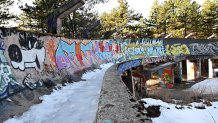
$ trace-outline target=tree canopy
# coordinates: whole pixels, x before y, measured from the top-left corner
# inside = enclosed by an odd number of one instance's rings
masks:
[[[25,6],[20,6],[20,7],[23,12],[19,18],[20,22],[21,22],[19,26],[20,28],[29,29],[40,32],[45,33],[47,29],[47,24],[46,20],[49,13],[50,13],[54,10],[59,7],[65,2],[68,0],[35,0],[32,6],[25,4]]]
[[[159,4],[158,0],[155,0],[152,7],[150,14],[149,20],[155,25],[154,28],[151,29],[154,35],[152,36],[157,37],[164,37],[170,34],[174,37],[179,38],[184,38],[190,34],[191,34],[196,38],[206,38],[211,35],[213,34],[217,34],[218,5],[217,0],[205,0],[203,5],[202,6],[197,3],[197,2],[190,0],[169,0]]]
[[[114,37],[118,38],[133,37],[137,38],[139,34],[144,30],[140,29],[144,26],[144,20],[141,14],[137,13],[133,13],[135,12],[131,9],[129,9],[129,7],[128,3],[124,0],[118,0],[119,5],[117,8],[111,9],[113,10],[109,13],[104,13],[100,16],[102,23],[102,33],[103,31],[106,35],[108,31],[109,32],[115,32],[114,35]]]
[[[25,6],[20,6],[21,10],[22,8],[23,14],[19,17],[20,23],[19,28],[29,29],[40,32],[45,33],[47,30],[47,17],[50,13],[63,4],[69,0],[36,0],[33,2],[33,6],[30,6],[26,4]],[[97,14],[94,12],[89,10],[93,8],[94,4],[96,4],[102,2],[107,2],[107,0],[85,0],[85,5],[73,12],[69,15],[63,20],[63,28],[62,30],[64,35],[67,36],[74,38],[78,38],[81,37],[81,33],[88,27],[92,24],[97,21]]]
[[[15,2],[11,0],[0,0],[0,25],[5,24],[7,24],[7,21],[13,18],[15,18],[15,15],[9,13],[9,7]]]
[[[161,3],[159,0],[154,0],[150,13],[150,15],[148,18],[144,18],[141,14],[134,12],[129,6],[127,0],[118,0],[119,6],[113,9],[109,12],[98,16],[97,12],[93,11],[94,6],[95,4],[107,2],[109,0],[85,0],[85,5],[81,7],[77,10],[68,15],[62,22],[62,34],[69,37],[74,38],[131,38],[156,37],[191,38],[207,38],[209,37],[218,38],[218,0],[204,0],[204,3],[201,5],[193,0],[167,0]],[[47,16],[52,12],[63,4],[69,0],[35,0],[31,6],[26,4],[26,5],[20,7],[23,12],[18,18],[20,23],[18,28],[36,31],[39,32],[46,33],[47,29]],[[13,0],[0,0],[0,5],[1,9],[0,14],[0,24],[5,24],[10,19],[16,17],[9,13],[9,7],[13,4]]]

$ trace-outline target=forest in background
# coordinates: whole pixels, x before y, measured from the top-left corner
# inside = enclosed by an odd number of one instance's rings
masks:
[[[84,32],[88,37],[90,39],[123,38],[188,38],[205,39],[209,38],[218,39],[218,0],[204,0],[204,3],[201,5],[194,1],[190,0],[168,0],[161,3],[157,0],[155,0],[152,6],[149,17],[145,18],[139,13],[134,12],[134,10],[129,7],[128,3],[124,0],[118,0],[119,6],[115,8],[113,8],[110,12],[99,15],[96,11],[93,10],[94,5],[107,2],[109,0],[85,0],[85,5],[73,12],[65,18],[62,22],[62,35],[67,37],[80,39],[84,37]],[[26,4],[20,7],[22,14],[18,16],[9,13],[9,7],[13,4],[14,0],[1,0],[0,3],[1,10],[0,13],[0,24],[7,24],[7,20],[16,19],[20,24],[15,28],[23,30],[28,30],[41,33],[47,33],[47,16],[57,8],[69,0],[35,0],[32,6]]]

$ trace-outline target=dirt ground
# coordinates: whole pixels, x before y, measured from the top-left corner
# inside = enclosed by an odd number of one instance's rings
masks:
[[[186,89],[173,89],[157,88],[159,89],[148,90],[146,96],[147,97],[158,99],[160,99],[166,102],[174,103],[179,104],[177,103],[187,104],[193,102],[199,102],[203,99],[210,101],[217,101],[218,99],[218,94],[203,94],[190,91]]]
[[[1,108],[0,115],[0,123],[1,123],[6,120],[15,116],[19,116],[23,114],[23,112],[27,111],[33,104],[37,104],[41,102],[41,100],[39,98],[40,96],[45,94],[49,94],[51,91],[45,87],[42,87],[38,89],[33,91],[27,90],[24,91],[16,95],[9,98],[9,100],[5,100],[1,102],[0,103],[0,110]]]

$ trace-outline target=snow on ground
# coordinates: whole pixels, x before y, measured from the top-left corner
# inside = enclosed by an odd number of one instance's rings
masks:
[[[198,107],[204,105],[201,101],[201,103],[191,103],[191,106],[184,106],[184,108],[182,109],[178,109],[175,107],[181,107],[181,106],[173,104],[166,103],[160,100],[157,100],[149,98],[144,98],[146,99],[142,99],[148,104],[145,104],[145,108],[146,107],[154,105],[156,106],[158,105],[162,106],[160,108],[161,114],[160,116],[156,118],[152,118],[153,123],[218,123],[218,102],[212,102],[212,106],[206,106],[205,105],[206,109],[198,109],[194,107]],[[198,83],[194,85],[189,89],[187,90],[192,90],[192,91],[201,93],[202,94],[218,94],[218,78],[215,78],[211,79],[207,79]]]
[[[81,77],[87,81],[83,81],[75,83],[71,83],[64,87],[60,90],[56,90],[49,95],[45,95],[40,98],[44,101],[42,101],[42,103],[34,105],[30,107],[29,111],[25,112],[22,116],[13,118],[6,121],[3,123],[92,123],[95,119],[98,107],[100,92],[104,74],[105,72],[109,67],[113,65],[112,63],[108,64],[101,65],[101,70],[97,69],[92,72],[88,72]]]
[[[196,84],[192,86],[189,90],[190,90],[204,94],[218,94],[218,78],[214,78],[212,79],[207,79]]]
[[[196,109],[195,106],[200,106],[204,104],[200,103],[194,103],[190,104],[193,106],[184,106],[184,108],[182,109],[177,109],[176,106],[178,107],[182,107],[177,105],[163,102],[161,100],[157,100],[149,98],[144,98],[146,99],[142,99],[148,104],[144,104],[146,108],[147,107],[153,105],[158,106],[156,105],[160,105],[160,109],[161,113],[159,117],[155,118],[152,118],[152,122],[155,123],[217,123],[218,121],[218,102],[214,102],[213,101],[212,106],[206,107],[206,109]]]

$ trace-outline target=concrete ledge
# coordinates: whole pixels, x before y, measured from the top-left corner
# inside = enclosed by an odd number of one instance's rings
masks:
[[[96,123],[138,123],[142,122],[142,119],[146,119],[146,116],[141,117],[137,117],[137,116],[139,113],[137,110],[137,108],[133,108],[137,105],[137,102],[130,102],[131,96],[128,92],[128,90],[124,83],[121,80],[120,76],[118,75],[117,74],[117,69],[116,71],[117,65],[113,65],[112,67],[107,70],[104,77],[103,82],[102,88],[99,101],[99,106],[96,118]],[[151,123],[150,122],[152,121],[148,120],[143,122],[145,122]]]

